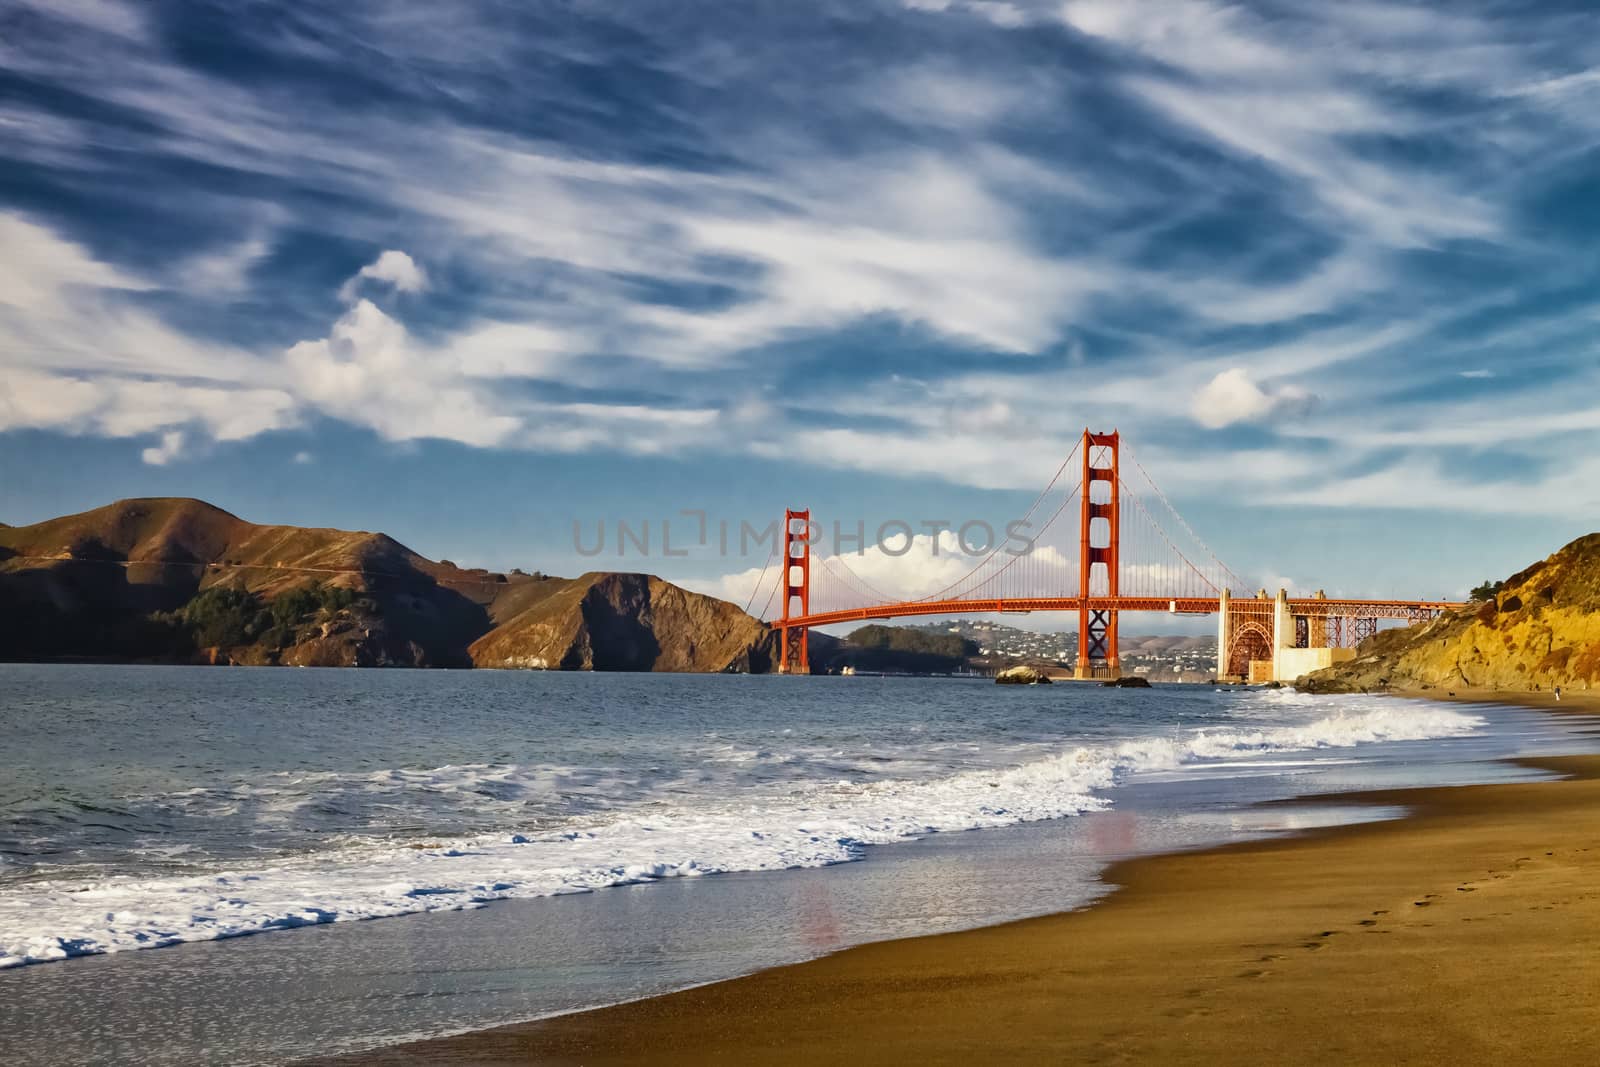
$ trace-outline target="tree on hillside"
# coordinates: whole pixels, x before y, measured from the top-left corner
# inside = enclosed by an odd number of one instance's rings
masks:
[[[301,627],[353,607],[374,611],[377,607],[349,589],[327,585],[319,582],[286,590],[265,603],[257,593],[226,586],[216,586],[199,594],[175,614],[175,619],[183,624],[192,635],[196,647],[232,647],[260,643],[272,648],[283,648],[293,644]]]
[[[1500,581],[1489,580],[1484,582],[1471,590],[1470,596],[1473,601],[1486,601],[1492,599],[1503,589],[1504,583]]]
[[[215,586],[199,594],[178,612],[178,616],[191,632],[197,647],[230,647],[250,643],[266,624],[259,599],[251,592],[226,586]]]

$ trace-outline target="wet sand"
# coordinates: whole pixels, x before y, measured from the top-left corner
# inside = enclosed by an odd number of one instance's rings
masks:
[[[1411,807],[1412,817],[1117,864],[1105,876],[1122,889],[1090,909],[964,932],[865,945],[814,961],[629,1004],[378,1051],[338,1062],[363,1064],[882,1063],[1032,1062],[1297,1063],[1587,1062],[1600,1035],[1600,755],[1539,760],[1536,765],[1571,777],[1559,781],[1365,793],[1350,799]]]
[[[1590,714],[1600,714],[1600,690],[1564,690],[1559,698],[1551,691],[1544,690],[1510,693],[1505,691],[1465,688],[1459,688],[1452,690],[1433,689],[1396,691],[1394,695],[1403,697],[1461,703],[1500,703],[1525,707]]]

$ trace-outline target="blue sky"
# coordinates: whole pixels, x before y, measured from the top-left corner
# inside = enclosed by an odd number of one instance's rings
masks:
[[[133,495],[198,495],[251,519],[386,530],[434,558],[568,574],[597,565],[573,551],[572,521],[667,518],[686,508],[762,523],[790,504],[826,517],[1002,520],[1024,509],[1087,425],[1119,428],[1192,525],[1249,579],[1355,594],[1447,595],[1517,568],[1600,524],[1600,18],[1589,5],[910,0],[790,3],[219,2],[0,0],[0,520],[19,524]],[[625,563],[737,597],[756,561],[697,554]]]

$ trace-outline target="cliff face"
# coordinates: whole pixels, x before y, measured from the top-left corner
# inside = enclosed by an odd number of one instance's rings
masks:
[[[1313,691],[1335,692],[1401,688],[1442,688],[1549,689],[1557,685],[1573,689],[1600,688],[1600,534],[1589,534],[1507,580],[1494,599],[1420,626],[1381,632],[1359,646],[1357,659],[1303,678],[1298,685]]]
[[[470,570],[426,559],[381,533],[253,524],[196,499],[134,499],[25,527],[0,527],[0,658],[18,660],[66,657],[320,666],[537,666],[564,669],[713,671],[770,669],[775,643],[768,629],[733,606],[644,575],[592,574],[576,580]]]
[[[475,666],[549,669],[710,672],[732,670],[761,673],[772,669],[776,651],[776,639],[771,630],[730,603],[687,591],[649,574],[591,573],[574,580],[506,620],[471,646],[470,653]]]

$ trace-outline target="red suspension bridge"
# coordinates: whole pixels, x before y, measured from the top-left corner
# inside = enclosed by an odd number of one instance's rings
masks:
[[[1353,647],[1386,619],[1420,622],[1462,605],[1444,601],[1339,599],[1316,595],[1232,596],[1250,587],[1200,540],[1116,433],[1086,432],[1014,529],[1026,531],[1026,541],[985,544],[975,564],[954,580],[914,600],[883,593],[851,569],[844,553],[813,553],[819,529],[808,510],[786,510],[780,541],[751,594],[751,607],[770,586],[762,616],[780,630],[780,672],[809,673],[809,630],[814,627],[879,619],[983,613],[1067,612],[1078,615],[1077,678],[1118,678],[1118,619],[1129,611],[1218,615],[1218,677],[1256,681],[1287,679],[1353,656]]]

